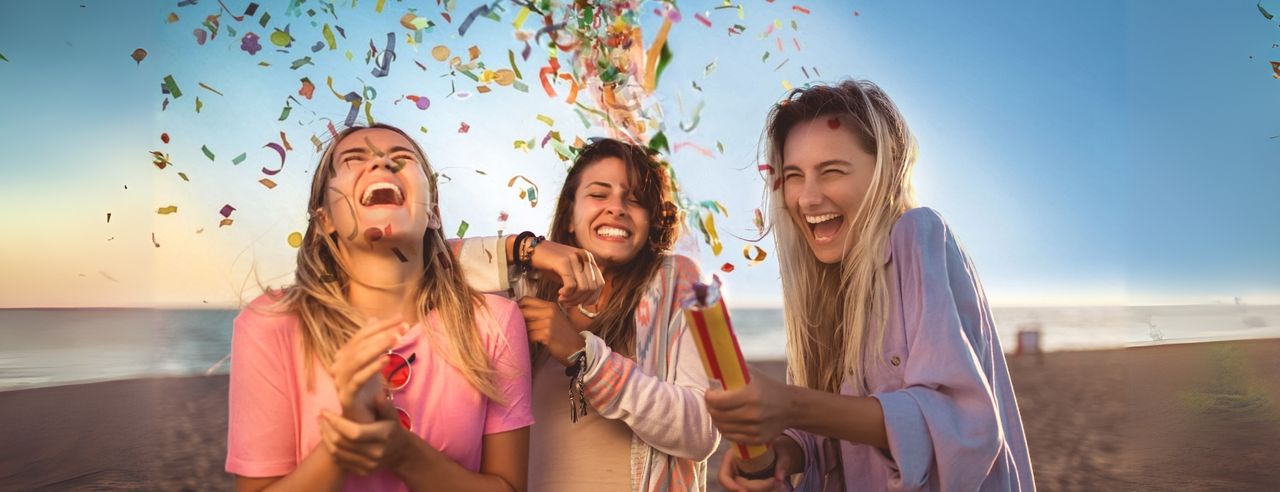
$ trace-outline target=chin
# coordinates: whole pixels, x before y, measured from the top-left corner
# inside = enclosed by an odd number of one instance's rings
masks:
[[[840,263],[843,256],[841,251],[837,248],[824,247],[816,248],[810,243],[811,250],[818,262],[823,264],[832,265]]]

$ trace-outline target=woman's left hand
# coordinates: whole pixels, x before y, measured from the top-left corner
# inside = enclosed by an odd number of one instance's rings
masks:
[[[525,297],[520,299],[518,304],[526,323],[529,340],[546,346],[551,356],[562,364],[568,366],[568,357],[585,347],[585,340],[571,325],[561,306],[555,303],[532,297]]]
[[[705,394],[705,402],[713,423],[721,432],[723,437],[734,442],[744,444],[764,444],[769,443],[786,429],[790,427],[792,396],[789,385],[753,371],[751,375],[751,382],[744,387],[730,391],[714,388],[708,389]]]
[[[338,414],[324,410],[320,420],[320,430],[325,446],[335,458],[340,467],[359,476],[365,476],[379,469],[394,469],[408,454],[417,436],[404,429],[399,423],[393,406],[388,402],[378,404],[378,420],[372,423],[362,424],[349,420]]]

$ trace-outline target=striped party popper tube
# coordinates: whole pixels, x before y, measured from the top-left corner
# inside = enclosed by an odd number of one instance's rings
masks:
[[[692,330],[703,366],[709,379],[718,381],[726,391],[745,387],[751,379],[732,327],[728,310],[720,294],[720,281],[716,276],[711,284],[693,283],[694,297],[683,302],[682,309],[688,325]],[[735,444],[743,469],[748,471],[762,469],[772,461],[766,445],[751,445]]]

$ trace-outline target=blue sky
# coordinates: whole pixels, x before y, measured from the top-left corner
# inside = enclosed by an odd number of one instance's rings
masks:
[[[1021,2],[775,2],[746,6],[743,20],[716,1],[686,2],[669,41],[675,55],[654,96],[662,103],[671,140],[726,150],[710,159],[685,149],[672,158],[690,198],[722,200],[731,215],[719,222],[727,246],[719,258],[703,246],[699,260],[709,272],[730,261],[738,268],[724,277],[739,304],[778,304],[777,263],[747,267],[737,238],[752,234],[751,211],[760,205],[762,183],[754,171],[764,116],[790,85],[852,77],[874,79],[896,100],[921,144],[916,180],[922,204],[941,210],[973,257],[989,295],[998,304],[1089,304],[1210,302],[1229,298],[1280,299],[1280,266],[1276,153],[1280,146],[1280,123],[1272,116],[1280,91],[1269,65],[1280,30],[1249,2],[1075,2],[1049,7]],[[565,138],[595,136],[561,100],[545,97],[534,78],[546,52],[519,60],[510,7],[499,22],[478,18],[465,38],[457,35],[457,22],[480,3],[460,0],[449,25],[433,2],[387,2],[383,14],[374,13],[376,0],[339,3],[337,16],[286,17],[285,2],[260,1],[273,29],[289,26],[296,40],[287,54],[276,51],[255,19],[237,23],[224,14],[220,36],[199,47],[190,33],[219,9],[217,1],[151,3],[84,1],[0,3],[0,93],[7,96],[1,119],[0,216],[9,231],[0,241],[1,305],[234,305],[253,284],[287,282],[293,252],[283,238],[304,226],[303,203],[315,156],[307,140],[324,129],[320,116],[341,120],[347,109],[323,83],[331,75],[340,94],[367,84],[375,87],[374,118],[415,130],[437,169],[454,179],[442,186],[447,231],[467,220],[470,236],[495,232],[499,211],[510,213],[507,231],[545,227],[552,203],[530,207],[504,185],[514,173],[531,177],[551,200],[565,169],[548,148],[526,153],[512,148],[514,139],[540,138],[550,129],[535,116],[548,115]],[[514,49],[529,92],[494,86],[488,95],[429,56],[436,44],[463,55],[474,44],[491,68],[507,67],[507,49]],[[371,39],[381,49],[388,31],[400,36],[390,77],[374,79],[363,59]],[[283,130],[294,147],[270,191],[257,183],[276,155],[263,147]],[[416,47],[406,46],[399,18],[412,6],[439,25]],[[301,101],[284,123],[277,120],[287,95],[295,95],[303,76],[316,83],[315,99]],[[336,51],[310,52],[324,22],[345,27]],[[161,112],[159,82],[172,73],[184,93]],[[250,31],[260,35],[264,50],[253,56],[239,49],[239,37]],[[700,125],[687,135],[675,127],[705,100]],[[177,166],[160,172],[150,164],[149,150],[169,152]],[[428,96],[433,104],[423,112],[398,99],[407,94]],[[236,206],[234,226],[218,228],[222,205]],[[642,16],[647,44],[660,22],[651,12]],[[140,65],[128,57],[139,46],[150,53]],[[288,64],[305,55],[315,63],[292,71]],[[448,98],[451,80],[471,98]],[[156,207],[178,205],[175,215],[158,216]],[[703,11],[714,26],[707,29],[692,16]],[[735,23],[748,27],[740,37],[725,33]],[[249,2],[225,2],[238,15]],[[765,28],[776,21],[782,26],[763,39]],[[204,144],[217,155],[212,162],[199,149]],[[1262,5],[1280,12],[1280,1]]]

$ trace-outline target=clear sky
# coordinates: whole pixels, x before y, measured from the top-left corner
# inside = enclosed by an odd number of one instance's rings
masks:
[[[654,97],[662,102],[672,143],[687,141],[715,152],[711,159],[685,147],[672,160],[690,198],[722,200],[730,213],[719,222],[726,250],[717,258],[703,245],[699,260],[708,272],[729,261],[738,268],[724,277],[737,305],[776,305],[781,301],[775,261],[747,267],[738,236],[753,236],[752,213],[762,197],[756,154],[766,113],[790,85],[855,77],[875,80],[897,101],[921,144],[916,180],[922,204],[941,210],[969,251],[994,303],[1032,305],[1213,302],[1239,296],[1255,301],[1280,300],[1280,212],[1279,121],[1274,117],[1280,90],[1269,61],[1279,58],[1280,27],[1248,2],[1072,2],[1049,5],[1024,2],[746,2],[742,18],[718,1],[685,1],[669,41],[674,56]],[[528,152],[513,148],[513,141],[541,138],[552,128],[568,139],[602,135],[600,128],[585,128],[563,99],[546,97],[535,78],[547,59],[544,48],[522,61],[512,25],[518,9],[506,4],[500,22],[478,17],[465,37],[457,25],[479,2],[458,1],[449,24],[434,1],[387,2],[379,15],[376,0],[339,1],[328,14],[319,0],[305,2],[298,16],[286,14],[287,1],[262,1],[256,16],[238,22],[223,12],[218,36],[199,46],[192,32],[221,8],[216,0],[195,3],[78,1],[0,2],[0,93],[5,99],[0,118],[0,307],[235,305],[259,283],[287,283],[294,254],[285,237],[305,227],[306,186],[317,158],[309,138],[326,133],[323,117],[342,121],[348,107],[324,85],[330,75],[339,94],[374,86],[373,118],[413,130],[437,169],[453,179],[443,185],[443,211],[450,236],[465,219],[469,236],[496,232],[499,212],[510,213],[506,231],[545,228],[565,169],[549,147]],[[514,50],[528,93],[493,84],[487,94],[430,55],[438,44],[465,58],[472,45],[489,68],[509,67],[507,50]],[[388,77],[374,78],[364,58],[371,41],[382,51],[387,32],[397,33],[396,57]],[[533,208],[505,184],[516,173],[534,179],[546,199]],[[411,9],[438,25],[411,46],[399,18]],[[263,146],[284,131],[292,146],[281,174],[268,177],[261,170],[280,166],[275,152]],[[312,52],[325,24],[342,27],[335,49]],[[160,85],[171,74],[183,93],[162,111]],[[661,21],[649,6],[641,16],[647,44]],[[270,43],[270,33],[287,26],[295,41],[283,50]],[[176,166],[160,171],[150,163],[152,149],[168,153]],[[247,32],[258,34],[263,49],[252,56],[240,48]],[[699,100],[706,104],[694,131],[682,132]],[[304,76],[317,86],[312,100],[297,94]],[[220,210],[230,204],[234,225],[219,228]],[[427,96],[432,105],[420,111],[404,95]],[[289,95],[298,99],[286,121],[277,121]],[[234,15],[244,12],[247,0],[223,0]],[[129,57],[139,47],[150,53],[140,64]],[[291,70],[290,63],[306,55],[313,63]],[[155,210],[171,204],[179,212],[160,216]],[[726,32],[735,23],[747,27],[740,36]],[[257,182],[266,176],[278,183],[272,190]],[[1280,14],[1280,0],[1261,5]],[[701,11],[711,28],[693,17]]]

